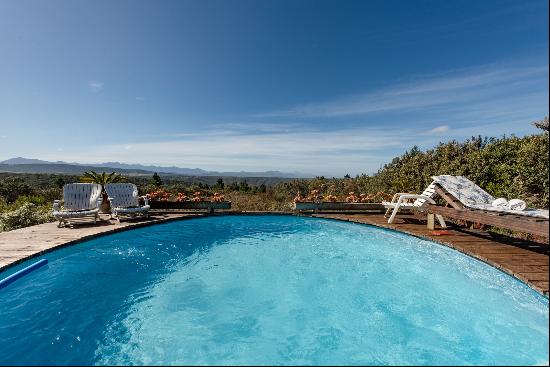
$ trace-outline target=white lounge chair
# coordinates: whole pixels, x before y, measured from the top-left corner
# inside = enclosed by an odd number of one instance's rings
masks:
[[[545,219],[549,219],[549,210],[528,208],[524,210],[512,210],[506,207],[494,206],[492,204],[495,198],[477,185],[464,176],[441,175],[431,177],[437,186],[444,191],[444,199],[452,206],[458,209],[468,208],[473,209],[517,215],[527,217],[532,217]]]
[[[71,219],[92,216],[94,217],[94,224],[96,223],[99,216],[99,210],[102,200],[101,196],[102,188],[100,184],[82,183],[76,183],[72,184],[66,184],[63,188],[63,207],[62,209],[60,200],[55,200],[53,204],[53,211],[52,215],[59,221],[58,228],[67,223],[70,218]]]
[[[549,230],[549,210],[527,208],[523,210],[512,210],[506,207],[492,205],[495,198],[464,176],[453,176],[445,175],[433,177],[437,194],[448,203],[451,207],[436,206],[430,205],[427,210],[428,213],[442,215],[446,217],[468,222],[503,228],[519,232],[527,233],[548,239],[550,237]]]
[[[140,205],[139,202],[138,190],[135,184],[127,183],[113,183],[111,184],[106,184],[105,187],[111,206],[111,217],[115,217],[119,223],[120,221],[120,216],[123,215],[134,216],[140,214],[148,217],[150,208],[147,195],[143,196],[145,205]]]
[[[386,218],[391,211],[391,215],[388,220],[388,223],[393,223],[395,217],[400,210],[401,209],[405,209],[422,211],[426,208],[427,204],[436,204],[433,199],[436,195],[434,181],[420,195],[407,193],[396,193],[393,197],[391,202],[382,202],[382,205],[387,208],[385,215]],[[441,227],[446,228],[446,223],[441,215],[436,215]],[[409,200],[416,199],[411,203]]]

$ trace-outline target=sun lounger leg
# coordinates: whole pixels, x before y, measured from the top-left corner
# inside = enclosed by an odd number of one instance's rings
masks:
[[[438,214],[436,216],[442,228],[447,228],[446,223],[442,215]]]
[[[394,220],[396,215],[397,215],[397,214],[399,210],[400,206],[398,203],[394,209],[388,221],[388,223],[392,224]]]

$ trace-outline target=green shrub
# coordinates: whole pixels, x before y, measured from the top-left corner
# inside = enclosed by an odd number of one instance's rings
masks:
[[[51,214],[51,210],[47,207],[43,206],[39,206],[30,202],[26,202],[15,210],[6,211],[0,215],[0,231],[7,231],[53,221],[54,219]]]
[[[31,187],[24,181],[20,178],[8,178],[0,182],[0,197],[4,198],[7,203],[12,203],[16,201],[19,196],[24,195],[31,195],[32,191]]]

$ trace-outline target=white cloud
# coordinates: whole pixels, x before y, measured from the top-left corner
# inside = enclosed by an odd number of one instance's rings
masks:
[[[174,165],[182,167],[198,167],[209,170],[238,171],[242,170],[253,171],[278,170],[285,171],[297,171],[316,174],[335,175],[373,171],[379,168],[380,151],[389,148],[398,149],[403,146],[411,145],[411,136],[397,137],[390,131],[371,129],[351,129],[331,132],[311,131],[307,132],[262,134],[243,134],[223,135],[211,134],[207,131],[167,141],[163,140],[135,143],[124,142],[112,145],[92,146],[83,151],[66,152],[74,160],[85,163],[108,161],[117,161],[132,163]],[[48,159],[60,159],[50,155]]]
[[[104,83],[96,80],[92,80],[94,81],[89,81],[88,84],[89,87],[92,92],[97,93],[103,90],[104,86]]]
[[[450,139],[464,139],[473,135],[498,136],[504,133],[517,132],[522,122],[526,122],[524,117],[515,117],[481,125],[456,126],[451,122],[452,129],[447,125],[436,126],[431,134],[427,129],[418,129],[416,122],[411,122],[408,126],[397,129],[382,127],[341,128],[333,131],[308,130],[298,127],[288,132],[283,129],[269,134],[254,130],[252,125],[247,131],[244,124],[229,124],[234,127],[225,126],[223,135],[217,129],[183,134],[174,134],[153,137],[149,135],[147,142],[126,141],[119,138],[120,144],[87,146],[84,150],[80,147],[72,149],[67,148],[65,153],[61,155],[49,151],[35,154],[43,159],[54,160],[66,160],[69,156],[72,160],[84,163],[94,163],[110,161],[160,165],[173,165],[184,167],[222,171],[255,171],[276,170],[288,172],[296,171],[323,175],[327,176],[375,172],[381,165],[415,145],[425,148],[434,147],[438,142]],[[531,124],[525,123],[526,132],[534,132]]]
[[[464,71],[453,71],[445,73],[417,78],[407,83],[403,83],[364,94],[342,97],[329,101],[297,105],[287,109],[264,113],[255,116],[260,117],[336,117],[356,115],[364,115],[375,112],[398,111],[406,111],[460,104],[476,103],[481,100],[493,98],[502,93],[503,89],[520,87],[526,84],[535,82],[540,84],[540,79],[548,74],[548,66],[528,67],[504,67],[492,65]]]
[[[430,134],[440,134],[448,132],[450,128],[449,127],[448,125],[444,125],[433,128],[427,132]]]

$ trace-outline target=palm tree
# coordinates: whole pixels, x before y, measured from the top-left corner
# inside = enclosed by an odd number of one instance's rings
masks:
[[[86,172],[80,178],[80,182],[87,183],[95,183],[100,184],[104,186],[109,183],[114,183],[125,182],[125,178],[121,175],[115,172],[108,174],[106,172],[98,173],[94,171]]]
[[[80,182],[87,183],[94,183],[102,185],[102,197],[101,212],[106,213],[110,213],[110,205],[107,194],[105,190],[105,185],[111,183],[118,183],[126,181],[125,177],[119,174],[114,172],[107,174],[106,172],[98,173],[94,171],[86,172],[80,177]]]

